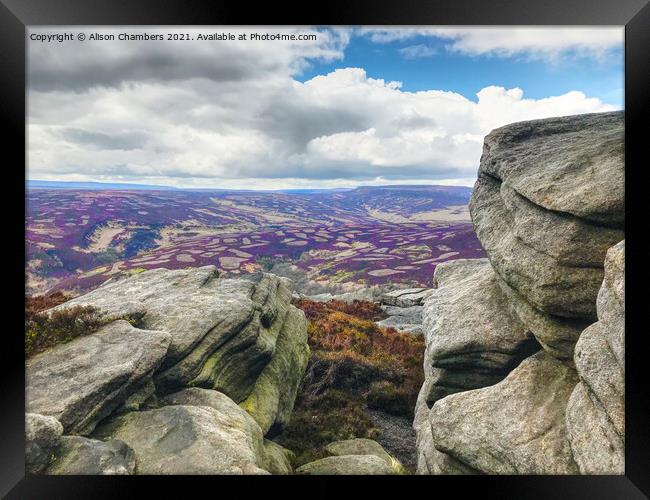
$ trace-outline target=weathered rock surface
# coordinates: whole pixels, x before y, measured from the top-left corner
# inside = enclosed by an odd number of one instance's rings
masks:
[[[63,431],[63,427],[60,422],[53,417],[31,413],[27,413],[25,419],[25,449],[26,471],[33,474],[40,473],[49,466],[56,451],[59,445]]]
[[[547,352],[558,359],[567,360],[572,360],[575,344],[581,333],[591,322],[590,320],[574,318],[565,318],[544,313],[535,308],[501,278],[495,275],[499,285],[507,297],[511,308],[519,319],[526,325],[539,343]]]
[[[470,203],[470,211],[477,235],[488,255],[488,260],[458,261],[437,266],[434,281],[439,286],[425,303],[423,322],[426,343],[425,380],[418,397],[413,425],[417,433],[418,474],[620,474],[624,472],[624,241],[624,209],[623,113],[603,113],[517,123],[495,130],[486,137],[478,178]],[[532,334],[543,351],[525,354],[501,372],[502,381],[489,381],[484,372],[505,352],[502,347],[516,340],[515,332]]]
[[[197,388],[188,388],[159,399],[159,405],[180,405],[203,406],[212,408],[223,414],[231,414],[239,419],[239,426],[249,430],[255,441],[255,449],[263,456],[264,468],[273,474],[292,474],[291,463],[293,452],[267,439],[263,440],[264,453],[261,454],[257,441],[258,432],[253,418],[245,413],[238,412],[233,409],[233,401],[222,393],[212,390]]]
[[[518,237],[514,224],[513,215],[507,208],[500,193],[500,181],[479,171],[479,178],[476,182],[470,204],[470,210],[477,235],[487,254],[493,267],[503,280],[520,294],[534,307],[545,313],[570,318],[580,318],[595,319],[595,300],[603,275],[602,267],[590,267],[563,265],[546,252],[532,247]],[[532,231],[536,229],[534,225],[529,225],[518,231]],[[611,243],[621,238],[619,234]]]
[[[625,244],[623,240],[608,250],[605,263],[605,277],[598,295],[597,304],[599,323],[603,325],[606,333],[606,339],[615,357],[620,368],[624,373],[625,363]]]
[[[601,224],[622,226],[624,218],[624,112],[610,112],[569,116],[515,123],[492,131],[485,139],[481,169],[487,174],[504,180],[515,190],[533,203],[548,210],[566,213]]]
[[[374,455],[343,455],[341,456],[330,456],[304,465],[296,469],[295,473],[305,475],[392,475],[396,474],[395,470],[384,460]]]
[[[576,474],[578,469],[573,459],[565,428],[565,407],[578,379],[574,369],[544,353],[540,352],[523,361],[507,378],[495,385],[481,389],[454,394],[436,402],[431,411],[430,418],[433,440],[437,449],[481,472],[491,474]]]
[[[56,452],[55,459],[51,467],[47,470],[47,474],[66,475],[130,475],[134,473],[135,467],[135,455],[132,449],[120,440],[100,441],[79,436],[63,436],[59,447]]]
[[[422,335],[422,316],[423,306],[419,305],[404,307],[391,306],[383,305],[381,308],[389,317],[376,323],[382,327],[392,327],[399,331],[413,334],[414,335]]]
[[[517,123],[493,131],[486,137],[479,175],[470,204],[470,210],[477,234],[498,274],[533,306],[545,313],[568,318],[595,319],[595,298],[603,278],[602,265],[606,249],[623,238],[624,206],[623,113],[603,113]]]
[[[267,457],[266,468],[272,475],[289,475],[293,473],[292,461],[295,457],[294,453],[278,444],[265,438],[264,443],[264,449]]]
[[[258,377],[250,394],[240,405],[250,413],[260,426],[265,434],[274,435],[281,431],[289,421],[300,384],[307,365],[310,353],[307,341],[307,321],[303,312],[291,306],[287,314],[283,327],[278,335],[273,356],[271,360]]]
[[[167,353],[154,378],[156,393],[161,394],[170,393],[187,386],[194,386],[214,389],[226,394],[237,403],[243,402],[266,430],[282,428],[292,410],[299,382],[305,369],[308,353],[305,315],[291,304],[291,282],[266,273],[251,279],[220,279],[214,265],[206,267],[178,270],[156,269],[106,284],[91,292],[59,306],[63,308],[79,305],[93,305],[109,317],[135,317],[140,327],[168,332],[171,339]],[[137,409],[146,398],[149,387],[141,386],[139,397],[126,402],[126,409]]]
[[[460,259],[437,266],[433,281],[438,287],[431,292],[424,305],[424,329],[426,333],[425,376],[429,393],[424,396],[429,407],[437,400],[452,393],[491,385],[501,380],[523,359],[538,350],[539,346],[523,323],[509,309],[506,297],[498,286],[495,274],[487,259],[464,260]]]
[[[409,307],[418,305],[422,305],[424,301],[432,291],[426,288],[413,288],[411,289],[406,289],[396,290],[383,294],[380,299],[383,304],[399,307]]]
[[[400,474],[406,473],[406,470],[398,460],[385,451],[383,447],[374,440],[362,438],[351,439],[333,442],[327,445],[325,449],[331,456],[366,455],[373,455],[383,460],[393,469],[395,473]]]
[[[217,408],[210,406],[171,405],[153,410],[128,413],[111,420],[98,428],[95,435],[100,438],[120,439],[129,445],[136,453],[136,474],[266,474],[267,459],[261,431],[253,419],[230,399],[222,395],[211,399],[218,399]]]
[[[624,367],[624,250],[624,240],[608,251],[605,263],[605,279],[598,297],[598,321],[584,330],[575,348],[575,364],[580,380],[572,395],[567,408],[566,424],[573,454],[581,472],[585,474],[623,474],[625,438]]]
[[[448,455],[437,450],[435,447],[429,418],[430,410],[426,400],[430,391],[431,379],[426,379],[419,393],[416,405],[413,426],[416,432],[417,467],[416,474],[433,475],[448,475],[477,474],[478,472],[465,465]]]
[[[89,434],[97,423],[118,408],[148,380],[164,360],[170,341],[170,335],[160,331],[136,329],[123,319],[108,324],[92,335],[75,339],[68,343],[56,346],[28,360],[26,364],[26,411],[54,417],[62,424],[66,434]]]

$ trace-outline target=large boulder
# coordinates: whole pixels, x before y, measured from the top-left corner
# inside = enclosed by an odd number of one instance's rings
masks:
[[[257,379],[249,396],[240,405],[250,413],[260,426],[265,434],[274,435],[278,433],[288,424],[299,388],[306,368],[310,353],[307,341],[307,321],[303,312],[292,306],[286,315],[277,339],[273,356],[271,360],[262,371]]]
[[[130,475],[134,473],[135,467],[135,455],[132,449],[120,440],[101,441],[78,436],[64,436],[57,451],[52,465],[47,469],[47,474],[60,475]]]
[[[293,452],[270,440],[266,439],[264,441],[264,449],[266,453],[266,468],[272,475],[288,475],[293,474],[293,469],[292,464],[295,459],[295,456]]]
[[[581,472],[585,474],[624,474],[625,429],[624,342],[624,248],[624,240],[608,251],[605,263],[605,279],[598,297],[598,311],[599,321],[585,329],[576,345],[574,360],[580,380],[572,395],[567,408],[566,424],[573,454]]]
[[[599,322],[605,330],[607,343],[615,357],[620,368],[624,374],[625,362],[625,241],[623,240],[608,250],[605,263],[605,277],[598,295],[597,306]]]
[[[578,472],[566,434],[565,413],[567,402],[578,380],[576,372],[573,368],[542,351],[526,359],[502,381],[490,387],[454,394],[436,402],[430,413],[430,421],[435,447],[460,462],[483,473],[492,474],[574,474]]]
[[[476,474],[477,472],[466,465],[446,454],[437,450],[435,447],[429,418],[430,410],[426,400],[430,392],[429,387],[432,382],[426,378],[419,393],[415,409],[415,415],[413,426],[416,432],[416,441],[417,463],[416,473],[422,475],[459,475]]]
[[[487,259],[460,259],[438,265],[433,278],[436,287],[426,301],[423,314],[426,346],[425,357],[425,376],[429,393],[425,395],[429,407],[439,399],[455,392],[479,388],[493,384],[501,380],[523,359],[538,350],[539,346],[526,327],[509,309],[506,297],[498,285],[495,273]]]
[[[602,264],[607,248],[623,238],[624,207],[623,113],[601,113],[517,123],[492,131],[485,139],[478,179],[470,203],[470,210],[477,234],[493,266],[502,279],[534,307],[544,313],[565,318],[595,319],[595,301],[603,276]]]
[[[477,235],[489,258],[492,265],[501,278],[536,308],[545,313],[568,318],[582,318],[595,319],[595,300],[603,275],[602,267],[590,267],[561,264],[558,260],[547,252],[529,245],[519,237],[515,225],[513,213],[508,210],[501,195],[501,181],[479,171],[479,177],[475,185],[470,204],[470,210]],[[533,224],[519,230],[519,232],[526,230],[533,232],[537,229]],[[621,238],[619,233],[610,244]]]
[[[212,397],[203,405],[171,405],[152,410],[133,412],[116,417],[96,429],[95,436],[101,439],[118,439],[123,441],[136,452],[136,474],[154,475],[167,474],[267,474],[267,459],[261,430],[254,420],[235,403],[225,396]]]
[[[122,405],[132,395],[141,390],[165,358],[170,341],[170,335],[162,331],[136,329],[124,319],[109,323],[93,334],[54,347],[28,360],[26,364],[26,407],[28,412],[55,417],[61,423],[66,434],[89,434],[96,424]]]
[[[398,473],[383,459],[375,455],[343,455],[341,456],[332,456],[328,457],[308,463],[296,469],[295,473],[301,475],[394,475]]]
[[[624,187],[623,112],[564,117],[515,123],[493,131],[486,137],[477,181],[470,201],[470,211],[475,229],[490,262],[478,260],[439,265],[433,278],[438,287],[424,305],[424,326],[427,349],[425,356],[425,379],[416,404],[414,426],[417,435],[418,473],[427,474],[620,474],[624,472],[624,241]],[[496,370],[504,345],[515,345],[518,331],[534,337],[543,350],[534,354],[520,352],[510,365],[503,364],[499,382]]]
[[[395,458],[385,451],[383,447],[374,440],[363,438],[355,438],[346,440],[336,441],[328,444],[325,449],[331,456],[366,455],[373,455],[383,460],[398,474],[405,474],[406,470],[402,464]]]
[[[625,213],[624,194],[624,112],[610,112],[569,116],[515,123],[494,130],[485,137],[481,171],[508,182],[511,187],[533,203],[548,210],[565,213],[603,225],[622,227]]]
[[[32,413],[27,413],[25,419],[25,462],[27,472],[34,474],[43,472],[52,462],[60,442],[63,431],[63,426],[56,418]]]
[[[299,381],[304,371],[308,354],[304,314],[290,304],[292,295],[290,280],[265,273],[248,279],[220,279],[214,265],[205,267],[179,270],[156,269],[105,284],[94,291],[59,306],[65,308],[81,305],[92,305],[108,317],[135,317],[142,328],[161,330],[169,333],[171,340],[166,357],[154,377],[157,394],[167,394],[188,386],[204,387],[222,392],[238,403],[244,402],[266,431],[274,425],[279,429],[286,422],[293,407]]]

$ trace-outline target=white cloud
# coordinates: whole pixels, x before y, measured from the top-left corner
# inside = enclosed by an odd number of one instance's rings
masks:
[[[134,72],[128,68],[147,48],[141,44],[117,45],[114,54],[104,45],[87,46],[82,55],[74,46],[35,47],[39,58],[30,57],[30,71],[42,79],[29,90],[28,177],[34,179],[138,181],[200,187],[327,187],[379,183],[465,182],[476,175],[484,135],[494,128],[516,121],[554,116],[612,110],[611,106],[577,91],[542,99],[526,99],[522,90],[487,87],[478,92],[476,102],[454,92],[438,90],[404,92],[401,82],[370,78],[362,68],[343,68],[300,83],[294,73],[312,57],[340,58],[348,35],[325,32],[319,43],[304,49],[274,44],[214,45],[196,48],[196,55],[180,44],[151,57],[151,65]],[[67,53],[73,54],[74,67],[67,68],[67,79],[92,67],[93,59],[109,58],[120,76],[101,74],[85,76],[84,85],[66,89],[62,77],[53,84],[44,76],[68,65]],[[170,74],[168,68],[176,59],[184,61],[177,73]],[[235,56],[237,71],[223,73]]]
[[[415,45],[412,45],[398,49],[398,51],[404,58],[409,59],[415,59],[431,57],[437,53],[437,50],[434,48],[424,44],[419,44]]]
[[[469,55],[490,55],[504,57],[519,55],[537,59],[556,60],[563,55],[602,58],[615,49],[622,49],[624,40],[624,27],[570,27],[417,27],[412,29],[396,28],[372,28],[360,30],[360,34],[368,36],[374,41],[380,43],[409,40],[419,36],[437,38],[445,41],[448,50]]]

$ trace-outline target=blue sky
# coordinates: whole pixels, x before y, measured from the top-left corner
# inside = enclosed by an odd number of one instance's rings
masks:
[[[195,187],[280,189],[295,188],[328,188],[394,184],[437,184],[474,185],[484,137],[492,129],[517,121],[614,110],[623,108],[623,27],[416,27],[410,28],[306,27],[294,28],[168,27],[37,27],[29,32],[48,36],[59,31],[113,34],[116,41],[70,41],[56,44],[30,40],[28,63],[28,178],[35,180],[121,182]],[[272,41],[120,41],[118,35],[164,34],[174,30],[194,36],[213,32],[309,35],[297,41],[287,39]]]
[[[453,90],[476,102],[476,93],[486,86],[495,85],[507,88],[520,87],[526,97],[537,99],[562,94],[577,89],[592,97],[597,97],[607,104],[623,107],[624,73],[624,53],[622,45],[613,47],[603,58],[577,54],[570,49],[561,54],[554,60],[533,58],[525,52],[504,57],[492,54],[476,55],[459,53],[447,49],[449,40],[429,36],[417,35],[407,39],[378,43],[367,36],[352,36],[345,50],[343,59],[327,63],[313,62],[309,69],[295,77],[303,82],[321,74],[328,73],[342,67],[363,67],[371,78],[402,81],[402,91]]]

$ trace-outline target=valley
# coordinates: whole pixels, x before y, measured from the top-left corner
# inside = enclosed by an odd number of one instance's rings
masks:
[[[345,190],[263,191],[104,190],[30,189],[27,196],[26,242],[27,250],[27,290],[33,294],[60,291],[80,293],[94,288],[112,277],[128,275],[159,267],[171,269],[215,265],[222,275],[234,276],[265,271],[292,278],[299,293],[343,293],[367,287],[402,288],[410,286],[429,286],[436,265],[447,260],[482,257],[484,253],[473,231],[466,206],[472,189],[461,187],[433,186],[383,186]]]

